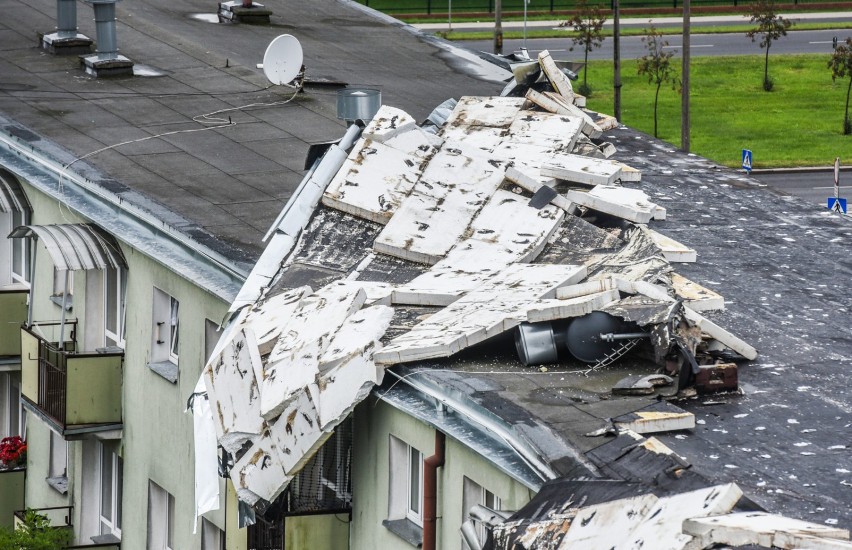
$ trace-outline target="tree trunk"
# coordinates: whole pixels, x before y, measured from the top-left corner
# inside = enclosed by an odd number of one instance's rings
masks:
[[[661,87],[661,81],[657,86],[655,94],[654,109],[654,138],[658,137],[657,111],[658,99],[659,92]]]
[[[588,58],[590,46],[588,43],[587,43],[585,47],[584,73],[584,87],[587,87],[587,80]]]
[[[771,42],[767,42],[767,44],[765,58],[764,84],[768,82],[768,66],[769,50],[771,46]]]
[[[852,74],[850,74],[849,84],[847,88],[846,102],[845,106],[844,125],[843,132],[845,135],[850,126],[849,115],[850,92],[852,91]]]

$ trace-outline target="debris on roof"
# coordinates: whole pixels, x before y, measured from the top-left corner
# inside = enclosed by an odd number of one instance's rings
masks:
[[[754,360],[757,350],[697,312],[723,308],[722,297],[673,273],[671,261],[695,261],[695,252],[647,226],[678,214],[654,204],[638,186],[640,171],[608,159],[613,145],[600,141],[601,133],[616,124],[613,118],[582,110],[568,80],[546,51],[539,56],[537,82],[530,86],[523,76],[512,89],[513,97],[462,97],[446,115],[447,102],[422,128],[405,112],[384,105],[348,151],[329,149],[337,164],[322,164],[306,176],[305,199],[296,193],[277,224],[287,243],[268,247],[261,260],[265,276],[251,277],[239,296],[259,296],[249,307],[233,306],[235,313],[203,373],[219,442],[235,459],[230,474],[241,500],[259,508],[275,499],[345,417],[393,365],[448,357],[505,332],[518,331],[519,369],[559,359],[558,347],[565,345],[575,359],[602,367],[641,347],[682,387],[705,365],[717,363],[718,354]],[[643,430],[690,428],[695,418],[677,412],[649,410],[615,422]],[[319,189],[319,171],[333,170]],[[539,347],[540,355],[524,348],[534,340]],[[652,522],[653,530],[675,527]]]

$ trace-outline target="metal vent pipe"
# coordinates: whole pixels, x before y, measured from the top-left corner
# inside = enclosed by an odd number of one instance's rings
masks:
[[[116,36],[115,13],[115,4],[118,0],[88,0],[93,4],[96,26],[97,54],[99,59],[113,59],[117,57],[118,52]]]
[[[76,0],[57,0],[57,33],[59,38],[77,37],[77,19]]]

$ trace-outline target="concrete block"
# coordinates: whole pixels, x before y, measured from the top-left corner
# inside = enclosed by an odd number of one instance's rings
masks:
[[[556,156],[541,166],[541,174],[567,181],[591,186],[600,185],[613,185],[620,178],[622,171],[621,164],[608,160],[569,154]]]
[[[591,209],[641,224],[647,224],[653,218],[656,211],[656,205],[650,202],[646,194],[640,190],[608,185],[598,185],[588,193],[572,190],[566,191],[566,197],[573,202]]]

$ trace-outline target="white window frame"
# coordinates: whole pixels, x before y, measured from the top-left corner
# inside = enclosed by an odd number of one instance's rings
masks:
[[[21,371],[0,372],[0,438],[18,435],[25,439],[26,429],[26,412],[21,399]]]
[[[153,481],[149,479],[148,530],[148,539],[147,546],[148,550],[174,550],[174,525],[175,501],[174,496],[161,487]]]
[[[123,268],[108,268],[104,270],[103,281],[104,332],[107,344],[111,342],[116,346],[125,348],[126,294],[127,277],[126,272]],[[115,290],[116,296],[111,297],[114,301],[113,305],[116,309],[114,313],[117,327],[109,327],[109,315],[110,299],[109,294],[110,286],[109,282],[113,276],[116,278]]]
[[[469,519],[473,519],[469,515],[469,509],[478,504],[496,511],[502,510],[502,499],[493,492],[487,489],[467,476],[463,476],[463,483],[462,524]],[[474,519],[477,532],[480,541],[485,542],[487,535],[487,531],[486,526]],[[462,538],[462,550],[468,550],[467,545]]]
[[[152,352],[151,357],[152,362],[170,362],[178,366],[179,355],[180,325],[180,305],[179,300],[167,293],[155,287],[153,298]]]
[[[98,519],[99,531],[100,535],[112,534],[121,539],[122,509],[121,501],[122,497],[123,469],[123,461],[116,453],[105,446],[102,442],[98,441],[97,446],[98,473],[97,477],[98,487],[97,495],[98,501]],[[108,491],[110,491],[109,518],[104,515],[104,483],[109,483]],[[106,479],[104,465],[109,460],[110,469],[108,479]]]
[[[417,449],[394,435],[389,435],[389,483],[388,520],[407,520],[418,526],[422,527],[423,521],[423,477],[424,455]],[[417,487],[417,493],[413,492],[412,487]],[[411,506],[414,499],[415,506]]]
[[[50,441],[49,478],[59,478],[63,477],[67,478],[68,447],[68,443],[59,433],[50,430]]]
[[[53,296],[61,298],[64,293],[68,294],[68,296],[73,296],[74,280],[74,271],[67,271],[68,279],[68,288],[66,293],[65,285],[65,280],[66,270],[60,270],[54,265],[53,286]]]
[[[423,472],[424,460],[423,453],[413,447],[408,446],[408,476],[407,491],[406,518],[422,528],[423,525]],[[412,486],[417,488],[416,495],[412,490]]]
[[[12,240],[10,264],[11,279],[13,283],[20,283],[29,287],[31,279],[30,268],[31,240],[28,238],[17,238]],[[29,225],[30,212],[12,212],[11,221],[12,229],[22,225]],[[15,259],[20,261],[23,269],[23,273],[15,273]]]

